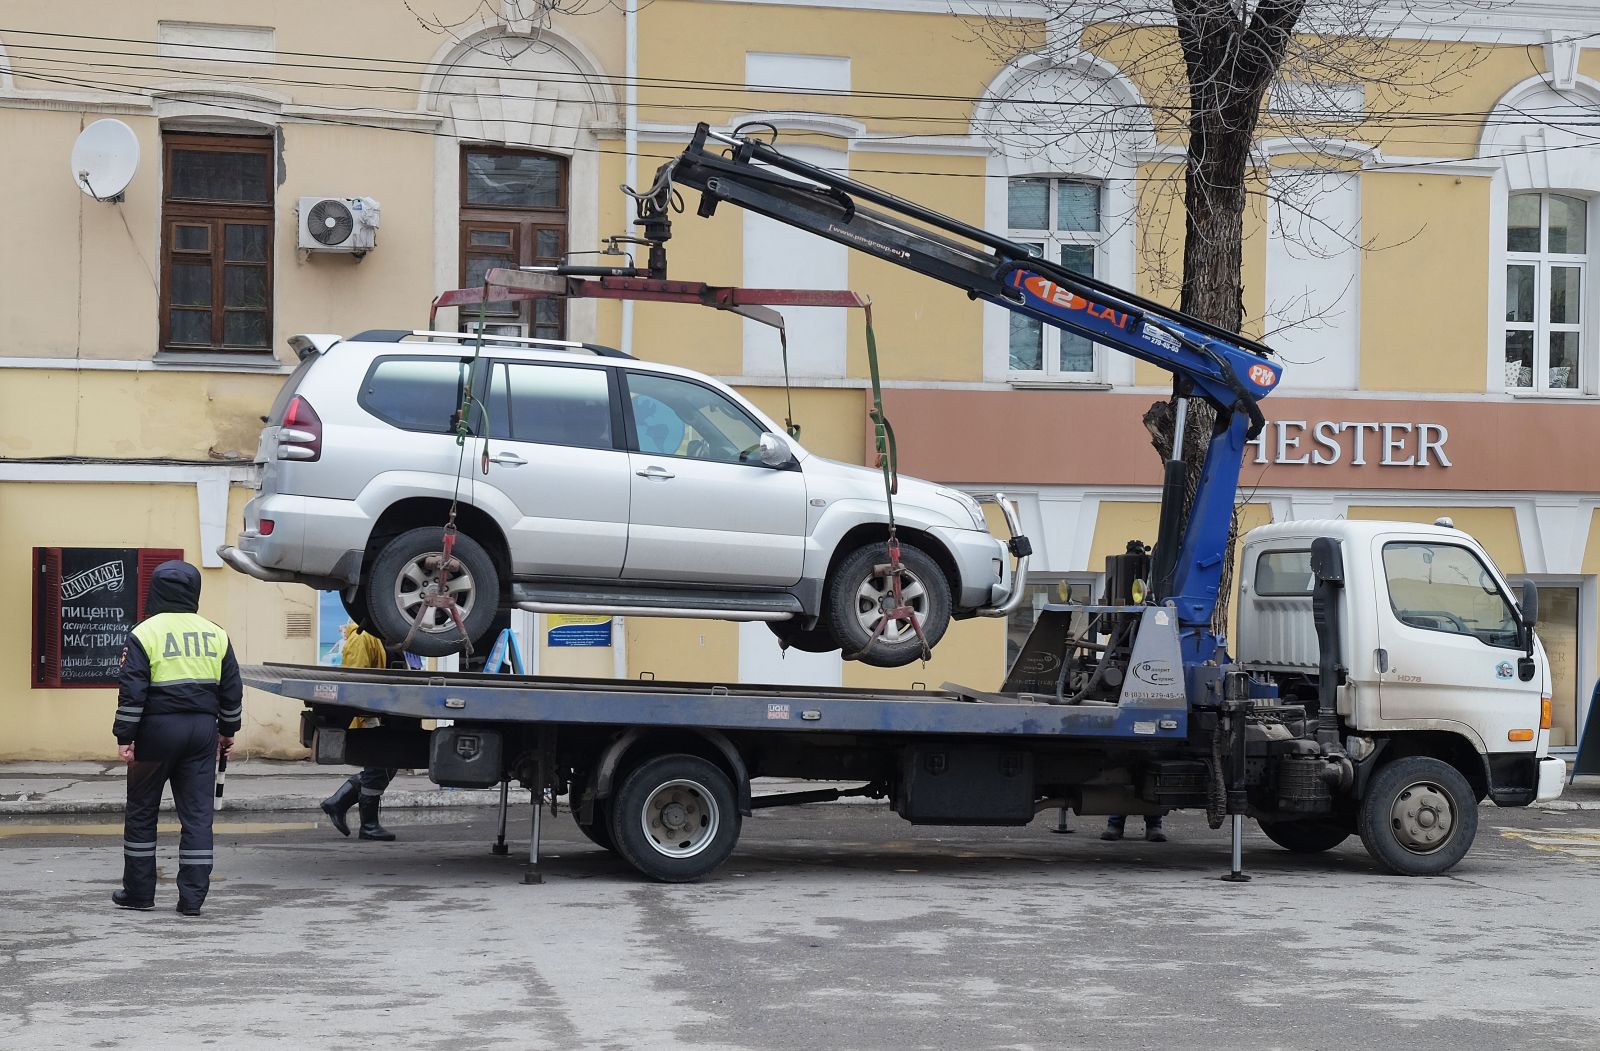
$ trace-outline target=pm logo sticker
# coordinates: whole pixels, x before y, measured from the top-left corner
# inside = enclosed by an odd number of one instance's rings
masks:
[[[1501,661],[1496,665],[1495,672],[1497,678],[1504,680],[1512,679],[1514,675],[1514,669],[1512,664],[1508,661]]]
[[[1276,380],[1275,374],[1270,366],[1263,364],[1255,364],[1250,367],[1248,374],[1250,381],[1258,386],[1269,388],[1275,384]]]

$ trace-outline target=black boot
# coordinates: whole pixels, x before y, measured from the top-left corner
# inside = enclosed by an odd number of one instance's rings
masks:
[[[120,890],[113,891],[112,898],[113,902],[116,906],[121,908],[142,911],[153,909],[154,905],[153,900],[137,900],[131,897],[126,890]]]
[[[1158,816],[1150,816],[1145,819],[1145,841],[1160,843],[1167,842],[1167,837],[1164,832],[1162,818]]]
[[[379,821],[380,795],[362,795],[359,800],[359,813],[361,822],[358,835],[359,840],[392,841],[397,837],[382,827]]]
[[[1117,841],[1122,839],[1124,835],[1125,816],[1113,815],[1108,818],[1106,828],[1100,835],[1100,839],[1108,841]]]
[[[322,802],[321,808],[329,818],[334,828],[347,838],[351,834],[347,821],[347,813],[357,802],[360,790],[358,781],[351,777],[338,788],[335,793]]]

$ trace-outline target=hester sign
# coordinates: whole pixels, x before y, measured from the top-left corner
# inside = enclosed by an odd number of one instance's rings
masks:
[[[1347,463],[1353,466],[1375,465],[1397,467],[1452,467],[1445,448],[1449,438],[1448,428],[1439,423],[1269,420],[1260,435],[1246,444],[1254,449],[1255,464],[1328,465]]]

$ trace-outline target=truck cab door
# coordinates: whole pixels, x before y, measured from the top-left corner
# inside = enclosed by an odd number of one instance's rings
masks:
[[[1527,682],[1519,677],[1518,662],[1523,656],[1518,615],[1502,580],[1482,553],[1455,539],[1382,534],[1372,540],[1378,649],[1372,653],[1379,690],[1380,718],[1386,723],[1458,723],[1453,729],[1469,728],[1490,752],[1529,750],[1533,743],[1509,743],[1509,731],[1539,727],[1543,676],[1541,668]]]

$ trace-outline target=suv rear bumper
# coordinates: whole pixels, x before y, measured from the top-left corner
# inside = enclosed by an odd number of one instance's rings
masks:
[[[258,496],[245,506],[244,523],[236,547],[219,547],[219,554],[230,567],[255,578],[268,581],[301,583],[324,590],[345,588],[359,583],[362,558],[373,523],[355,501],[279,494]],[[261,534],[262,519],[272,522],[271,534]]]

